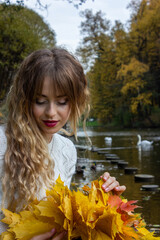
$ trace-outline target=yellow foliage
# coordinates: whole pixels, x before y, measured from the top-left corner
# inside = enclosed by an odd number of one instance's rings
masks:
[[[131,106],[130,106],[132,113],[137,114],[138,111],[137,111],[139,103],[142,107],[144,107],[152,104],[151,99],[152,93],[142,93],[138,95],[138,96],[131,99]]]
[[[138,105],[140,104],[142,107],[145,106],[149,106],[151,103],[151,97],[152,93],[150,92],[145,92],[145,90],[144,88],[147,83],[144,79],[143,75],[149,70],[148,66],[145,64],[141,62],[140,62],[134,58],[133,57],[128,65],[122,65],[122,66],[117,75],[118,78],[122,80],[123,80],[123,85],[121,89],[121,92],[130,103],[130,107],[131,111],[133,114],[137,114]]]
[[[117,74],[117,78],[122,79],[124,78],[125,82],[126,82],[138,79],[138,77],[140,81],[141,79],[141,78],[145,72],[147,72],[149,69],[148,65],[145,64],[139,61],[135,58],[133,57],[128,65],[122,65],[121,69],[119,70]]]
[[[110,193],[104,193],[101,187],[104,181],[100,180],[96,180],[92,182],[91,187],[85,186],[80,190],[71,192],[63,183],[59,177],[56,182],[56,185],[50,190],[46,190],[46,198],[40,201],[36,201],[29,205],[27,209],[18,213],[13,213],[6,209],[2,209],[5,217],[2,221],[8,224],[8,230],[2,234],[2,240],[12,240],[16,239],[21,240],[28,240],[34,236],[49,231],[53,228],[56,228],[58,233],[64,230],[68,231],[68,236],[65,238],[69,240],[80,236],[82,240],[134,240],[132,239],[141,240],[147,240],[160,239],[155,237],[145,228],[143,219],[142,219],[139,214],[132,213],[137,206],[131,205],[137,201],[128,201]]]
[[[122,87],[121,91],[123,95],[127,95],[129,91],[135,94],[136,94],[140,91],[138,90],[143,88],[145,84],[144,81],[143,81],[140,79],[136,79],[136,80],[129,82],[128,82]]]

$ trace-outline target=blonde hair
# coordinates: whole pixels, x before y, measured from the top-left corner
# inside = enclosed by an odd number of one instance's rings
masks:
[[[38,188],[42,182],[48,187],[54,182],[54,162],[49,156],[47,144],[40,130],[37,125],[32,113],[32,104],[35,100],[38,93],[42,91],[43,83],[45,77],[49,77],[51,81],[54,93],[61,91],[60,92],[65,94],[69,100],[71,108],[71,112],[69,121],[73,133],[76,135],[77,124],[80,117],[88,107],[89,92],[88,91],[86,78],[81,65],[76,58],[64,49],[58,48],[52,49],[44,49],[36,51],[29,55],[22,63],[14,79],[12,86],[8,95],[8,110],[9,112],[6,130],[7,142],[7,148],[5,156],[4,169],[4,175],[2,183],[3,189],[3,203],[7,200],[8,208],[13,209],[17,201],[25,204],[34,199],[38,190]]]

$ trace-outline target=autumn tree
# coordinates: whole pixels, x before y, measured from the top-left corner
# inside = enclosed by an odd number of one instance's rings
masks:
[[[9,87],[14,73],[21,61],[30,53],[35,50],[40,48],[51,47],[55,46],[55,34],[53,30],[51,30],[49,26],[44,22],[43,18],[36,13],[32,10],[25,7],[13,5],[8,5],[1,4],[0,7],[0,100],[3,99]]]
[[[91,101],[92,109],[91,114],[101,122],[105,123],[110,122],[113,120],[114,113],[116,108],[120,93],[119,89],[120,89],[119,83],[116,77],[117,72],[122,59],[116,62],[117,55],[115,49],[115,41],[113,41],[114,34],[116,34],[116,31],[111,33],[110,28],[110,21],[105,18],[105,14],[98,12],[94,15],[91,10],[87,10],[83,12],[83,16],[86,20],[81,23],[81,31],[83,38],[81,46],[78,50],[84,62],[90,63],[91,68],[87,75],[89,82],[90,89],[91,93]],[[123,42],[125,38],[125,33],[123,29],[123,24],[119,25],[118,29],[122,34]]]
[[[80,28],[81,30],[80,32],[83,37],[80,45],[77,49],[77,53],[85,64],[93,64],[95,59],[100,57],[100,56],[104,50],[103,47],[103,40],[106,36],[106,32],[109,31],[110,25],[110,21],[104,18],[104,14],[100,11],[99,11],[95,14],[93,14],[92,10],[86,9],[87,10],[81,12],[80,14],[85,20],[81,22]]]
[[[160,106],[160,64],[160,40],[159,42],[160,36],[160,0],[146,0],[138,1],[132,0],[129,7],[131,8],[133,13],[131,17],[130,38],[131,42],[132,54],[140,61],[148,65],[149,67],[149,72],[148,76],[146,80],[148,85],[148,88],[152,91],[153,95],[153,104]]]
[[[119,84],[116,78],[117,71],[118,67],[116,63],[116,56],[114,50],[113,52],[114,45],[111,39],[106,37],[104,42],[103,43],[104,52],[102,53],[100,58],[97,58],[93,66],[87,75],[89,80],[91,93],[91,99],[92,109],[93,107],[92,113],[94,117],[98,118],[100,122],[107,123],[111,122],[113,119],[115,109],[117,104],[117,100],[119,96]]]
[[[115,21],[114,27],[110,28],[110,23],[102,12],[94,14],[89,10],[84,11],[82,16],[86,19],[81,24],[81,33],[83,37],[81,46],[78,48],[78,52],[85,63],[89,63],[90,69],[87,74],[91,91],[92,115],[102,122],[105,123],[118,121],[117,122],[121,125],[129,127],[130,126],[135,126],[137,120],[142,123],[143,127],[145,124],[145,120],[149,120],[150,126],[156,126],[152,117],[154,110],[158,108],[160,112],[160,59],[159,48],[160,50],[160,33],[159,29],[160,19],[160,0],[132,0],[129,6],[131,10],[131,17],[127,24],[127,28],[119,21]]]
[[[120,21],[116,20],[114,25],[111,30],[112,42],[113,40],[115,54],[116,56],[116,62],[120,67],[121,65],[122,64],[128,64],[132,55],[131,54],[130,43],[131,45],[130,39],[128,33],[125,28],[123,24]]]
[[[140,62],[134,58],[133,57],[128,65],[122,65],[121,69],[118,72],[117,76],[118,78],[123,80],[123,85],[121,89],[121,92],[126,102],[127,102],[131,112],[135,115],[139,115],[139,117],[144,117],[147,112],[147,110],[150,106],[152,103],[151,99],[152,93],[149,91],[144,91],[145,86],[146,82],[144,77],[146,72],[148,72],[149,68],[146,64]]]

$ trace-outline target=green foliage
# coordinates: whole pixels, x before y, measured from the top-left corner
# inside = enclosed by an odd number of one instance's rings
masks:
[[[117,108],[115,114],[112,125],[115,126],[121,126],[127,128],[133,126],[133,117],[132,113],[127,110],[129,109],[124,106],[120,106],[122,107]]]
[[[96,120],[92,121],[86,121],[86,127],[97,127],[102,125]],[[80,122],[79,125],[79,127],[83,127],[83,122]]]
[[[9,87],[14,73],[23,59],[30,53],[35,50],[40,48],[53,47],[55,44],[55,34],[43,20],[44,19],[32,10],[22,6],[1,4],[0,7],[0,84],[0,99],[3,99]]]
[[[81,45],[77,50],[77,54],[81,56],[83,62],[88,65],[89,64],[94,64],[94,60],[100,57],[101,53],[104,51],[103,46],[103,40],[106,36],[105,33],[109,30],[110,26],[110,22],[108,20],[104,19],[104,14],[100,11],[99,11],[94,15],[92,11],[87,9],[85,11],[81,12],[81,16],[86,19],[85,21],[81,22],[81,35],[84,35]]]

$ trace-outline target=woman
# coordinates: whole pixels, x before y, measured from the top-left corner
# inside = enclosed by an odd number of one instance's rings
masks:
[[[21,210],[23,206],[31,202],[34,198],[42,199],[45,195],[45,189],[53,185],[59,174],[65,185],[70,186],[71,178],[75,171],[76,159],[76,149],[71,141],[57,133],[68,121],[72,132],[76,136],[77,123],[82,114],[87,113],[89,108],[88,99],[89,101],[89,92],[87,86],[87,82],[82,67],[76,58],[71,55],[68,51],[60,48],[55,48],[51,50],[45,49],[36,51],[29,55],[22,63],[15,77],[8,95],[8,117],[6,125],[0,126],[0,157],[2,184],[2,206],[15,211]],[[125,186],[120,186],[114,177],[110,177],[109,173],[104,173],[102,177],[104,181],[103,187],[104,191],[109,191],[114,190],[117,194],[121,194],[125,190]],[[52,236],[54,240],[63,239],[64,232],[55,237],[55,228],[48,233],[34,237],[36,240],[47,239]],[[5,231],[5,226],[1,223],[0,228],[0,232]]]

